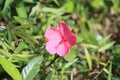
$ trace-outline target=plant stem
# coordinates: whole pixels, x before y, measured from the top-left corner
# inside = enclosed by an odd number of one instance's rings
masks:
[[[41,70],[40,69],[39,74],[42,74],[49,66],[50,68],[50,65],[54,63],[57,58],[59,58],[59,56],[56,56],[50,63]]]

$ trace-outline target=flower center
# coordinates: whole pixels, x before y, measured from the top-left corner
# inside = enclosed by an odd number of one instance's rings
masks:
[[[68,41],[67,40],[65,36],[62,36],[62,40],[64,41]]]

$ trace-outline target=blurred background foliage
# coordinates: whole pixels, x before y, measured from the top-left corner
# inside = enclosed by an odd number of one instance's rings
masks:
[[[0,80],[89,80],[120,80],[120,23],[120,0],[0,0]],[[60,57],[52,64],[42,73],[40,73],[43,68],[55,59],[56,55],[51,55],[45,50],[45,46],[46,40],[44,36],[46,29],[52,26],[57,27],[59,22],[63,21],[68,24],[72,30],[72,32],[77,32],[77,42],[75,46],[71,50],[69,54],[64,57]]]

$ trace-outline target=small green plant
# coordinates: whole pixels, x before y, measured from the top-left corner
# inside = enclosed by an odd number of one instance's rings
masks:
[[[120,64],[119,66],[120,58],[120,35],[119,37],[120,32],[119,28],[120,26],[119,21],[120,23],[120,11],[119,6],[120,0],[0,0],[0,80],[88,80],[86,79],[94,80],[120,80]],[[49,50],[45,48],[51,40],[53,40],[51,46],[49,44]],[[53,33],[46,33],[48,29],[53,31]],[[62,27],[57,27],[59,23],[62,24]],[[49,34],[46,37],[45,34]],[[65,26],[67,23],[67,27]],[[54,53],[53,55],[52,49]],[[59,35],[59,41],[58,37]]]

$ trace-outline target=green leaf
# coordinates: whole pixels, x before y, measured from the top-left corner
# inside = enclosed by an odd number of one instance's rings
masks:
[[[89,38],[90,42],[91,43],[97,45],[98,45],[98,43],[97,39],[96,34],[92,33],[93,32],[88,32],[88,34],[87,34]]]
[[[18,21],[21,25],[27,25],[28,24],[27,20],[21,17],[14,16],[14,19]]]
[[[65,64],[64,68],[68,68],[69,67],[75,62],[79,59],[77,57],[75,60],[70,62],[66,64]]]
[[[29,35],[23,31],[15,31],[15,34],[25,40],[27,40],[25,41],[31,45],[33,45],[33,43],[38,43],[36,39],[30,35]]]
[[[113,7],[112,7],[114,11],[114,12],[119,13],[120,12],[119,7],[119,3],[120,1],[118,0],[112,0],[113,4]]]
[[[20,73],[14,64],[10,62],[10,61],[6,59],[1,56],[0,57],[0,63],[6,72],[15,80],[23,80],[21,78],[21,74]]]
[[[104,0],[93,0],[91,3],[91,4],[94,8],[105,7]]]
[[[69,13],[73,12],[74,8],[74,6],[73,1],[69,0],[64,4],[65,10],[68,14]]]
[[[8,32],[8,41],[11,43],[13,39],[13,35],[11,31],[8,30],[7,34]]]
[[[36,76],[39,71],[41,63],[42,63],[43,57],[36,57],[32,59],[28,64],[22,71],[22,80],[31,80]]]
[[[77,50],[77,46],[75,46],[72,48],[71,49],[70,53],[69,53],[65,56],[64,57],[65,60],[67,61],[71,61],[75,60],[76,57],[78,52]]]
[[[14,0],[6,0],[5,3],[3,11],[5,11],[11,4]]]
[[[111,47],[115,42],[110,42],[112,43],[107,44],[99,49],[99,52],[103,52]]]
[[[34,3],[34,0],[24,0],[24,2],[30,3]]]
[[[99,49],[98,48],[98,46],[89,44],[81,44],[87,48]]]
[[[18,46],[15,50],[14,52],[17,53],[23,50],[23,49],[27,48],[27,46],[23,41],[21,42],[20,42]]]
[[[17,12],[18,16],[26,19],[27,17],[27,11],[25,6],[23,2],[22,1],[16,4],[18,5],[15,7]]]
[[[0,53],[7,57],[11,57],[11,55],[8,51],[0,49]]]
[[[107,72],[105,73],[109,74],[109,71],[105,68],[103,68],[104,72]]]
[[[93,25],[91,21],[92,20],[87,20],[87,24],[89,28],[90,32],[91,31],[95,30],[93,29]]]
[[[99,45],[105,45],[108,40],[111,36],[112,35],[109,35],[99,41]]]
[[[85,53],[85,55],[87,59],[88,64],[90,71],[92,68],[92,62],[91,57],[87,49],[84,47]]]
[[[98,63],[104,66],[106,66],[106,63],[102,62],[100,62]]]
[[[32,57],[34,55],[30,55],[20,54],[13,54],[11,58],[12,58],[18,61],[28,61],[28,57]]]

